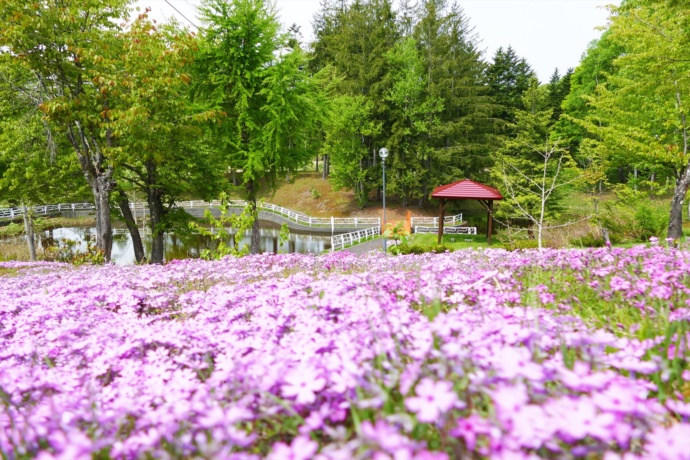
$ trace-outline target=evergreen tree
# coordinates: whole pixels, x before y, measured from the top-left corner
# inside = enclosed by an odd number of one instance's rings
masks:
[[[449,5],[443,0],[429,0],[421,6],[415,31],[426,77],[427,99],[440,101],[443,107],[438,116],[438,122],[430,125],[429,138],[430,154],[426,156],[427,183],[432,186],[470,176],[481,181],[485,178],[486,168],[492,164],[489,153],[496,145],[494,118],[496,108],[484,83],[484,74],[486,67],[477,48],[476,38],[464,13],[455,3]],[[426,197],[430,191],[429,187],[422,194]]]
[[[540,90],[537,80],[533,79],[530,87],[523,96],[523,109],[515,112],[516,123],[509,128],[516,134],[507,138],[503,147],[494,153],[496,164],[492,171],[494,180],[503,185],[502,189],[506,197],[497,210],[497,216],[508,221],[526,221],[530,227],[536,227],[538,247],[542,247],[543,231],[551,220],[555,220],[559,214],[566,187],[580,178],[581,174],[569,154],[552,135],[552,110],[538,109],[544,106],[547,99]]]
[[[529,87],[532,79],[536,78],[536,74],[525,59],[518,56],[510,45],[507,49],[499,48],[494,55],[493,61],[488,67],[486,75],[491,95],[497,104],[501,107],[498,113],[498,117],[508,123],[515,123],[515,111],[521,109],[522,105],[521,97]]]
[[[391,84],[386,56],[387,52],[395,47],[400,35],[395,13],[390,0],[356,0],[349,5],[342,5],[336,2],[324,4],[315,22],[315,32],[316,40],[313,46],[312,70],[320,70],[330,66],[339,77],[335,90],[340,96],[365,97],[363,104],[368,108],[369,123],[381,126],[381,130],[366,130],[369,134],[363,135],[362,142],[367,155],[350,167],[362,171],[366,178],[363,182],[364,189],[357,192],[363,197],[368,197],[370,191],[381,184],[381,172],[377,156],[378,149],[386,144],[391,125],[390,114],[390,103],[387,99]],[[335,164],[343,164],[342,159],[332,158],[335,174]],[[343,155],[342,150],[332,150],[332,155]],[[358,157],[347,154],[346,158]]]
[[[278,178],[286,173],[302,167],[309,161],[313,147],[312,142],[324,113],[324,100],[317,82],[307,74],[305,54],[299,47],[288,49],[287,37],[278,35],[279,25],[274,11],[265,0],[205,0],[200,9],[205,26],[201,31],[201,41],[196,59],[197,95],[211,108],[217,111],[220,135],[227,164],[230,168],[242,170],[242,180],[254,220],[251,237],[251,253],[259,253],[259,229],[257,197],[261,183],[273,189]]]

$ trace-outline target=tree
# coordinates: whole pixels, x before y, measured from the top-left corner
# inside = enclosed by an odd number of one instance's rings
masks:
[[[315,22],[315,41],[312,45],[313,49],[311,64],[313,70],[324,70],[331,67],[338,77],[335,91],[338,96],[364,97],[370,123],[382,126],[380,130],[364,130],[370,134],[363,135],[361,141],[366,155],[360,156],[362,150],[353,151],[337,160],[333,159],[333,174],[336,174],[335,162],[343,167],[342,158],[351,158],[355,163],[347,166],[348,171],[357,171],[365,176],[358,184],[363,188],[355,192],[364,200],[359,206],[366,206],[370,191],[379,187],[382,175],[377,156],[378,149],[386,144],[391,125],[390,104],[387,97],[391,84],[386,53],[394,47],[400,35],[395,13],[390,0],[356,0],[348,6],[326,1]]]
[[[81,198],[85,190],[77,185],[82,181],[78,165],[66,155],[68,148],[65,139],[55,139],[38,108],[41,101],[41,91],[37,81],[28,71],[5,55],[0,57],[0,194],[3,202],[22,206],[26,238],[31,259],[36,261],[36,252],[34,230],[33,205],[76,197]]]
[[[543,245],[543,231],[547,226],[547,221],[557,215],[564,188],[580,179],[580,173],[566,150],[559,145],[559,140],[551,140],[552,110],[532,110],[540,104],[534,101],[540,98],[537,82],[533,81],[532,87],[523,95],[523,103],[526,109],[515,112],[516,123],[511,128],[515,136],[506,140],[504,147],[494,154],[496,164],[493,170],[494,179],[502,184],[507,197],[497,214],[509,220],[518,218],[526,220],[537,229],[537,242],[540,249]]]
[[[40,107],[54,128],[65,133],[75,153],[95,201],[97,222],[96,227],[97,246],[109,261],[112,245],[112,237],[109,201],[114,185],[113,177],[114,166],[109,157],[114,141],[108,111],[108,94],[98,91],[90,78],[94,73],[103,73],[105,87],[108,82],[106,69],[100,68],[98,53],[107,50],[119,28],[117,22],[125,16],[128,0],[86,0],[78,2],[65,2],[53,0],[40,0],[29,3],[17,0],[4,0],[0,9],[0,47],[16,61],[34,74],[40,83],[43,102]]]
[[[682,234],[682,204],[690,184],[690,162],[688,140],[687,100],[690,96],[690,58],[688,51],[690,24],[690,11],[678,3],[665,1],[630,0],[623,2],[620,7],[612,8],[611,22],[608,39],[626,51],[613,61],[613,73],[609,75],[606,82],[597,86],[594,96],[588,99],[592,110],[583,124],[597,139],[596,147],[609,158],[618,155],[629,164],[638,165],[641,169],[651,171],[651,178],[662,179],[664,174],[669,174],[675,181],[675,190],[671,201],[668,234],[669,238],[678,239]]]
[[[574,72],[570,80],[570,89],[562,103],[563,116],[559,118],[554,127],[554,135],[562,140],[563,144],[581,167],[585,167],[595,161],[601,163],[605,160],[613,168],[622,172],[630,166],[624,156],[614,154],[605,158],[596,146],[598,138],[593,132],[589,132],[585,126],[585,121],[590,120],[599,126],[603,120],[595,120],[591,119],[594,109],[589,102],[595,95],[598,86],[606,83],[608,78],[614,71],[614,61],[623,54],[623,48],[611,40],[609,31],[605,31],[599,40],[592,42],[588,48],[582,60]],[[626,179],[625,175],[618,174],[618,182]],[[619,157],[621,161],[615,161]]]
[[[400,195],[403,206],[407,206],[409,199],[425,199],[429,178],[428,162],[434,153],[430,140],[430,133],[439,122],[439,114],[443,109],[441,98],[430,95],[427,91],[427,76],[424,71],[424,64],[418,53],[416,40],[410,36],[399,42],[387,56],[391,70],[392,86],[386,98],[391,104],[391,114],[392,124],[387,145],[395,154],[389,162],[390,171],[388,187],[391,194]]]
[[[552,111],[552,121],[558,121],[563,111],[562,106],[563,102],[570,92],[571,84],[571,80],[574,70],[570,67],[564,76],[560,76],[558,69],[555,70],[551,77],[547,87],[548,97],[548,106]]]
[[[218,132],[223,142],[225,162],[229,167],[242,170],[242,179],[247,199],[251,204],[254,221],[251,238],[251,253],[259,253],[259,228],[257,195],[262,182],[269,188],[274,188],[277,178],[306,164],[311,159],[312,143],[321,121],[325,100],[321,95],[318,82],[306,73],[307,60],[304,52],[298,47],[287,50],[287,37],[278,35],[279,26],[274,12],[264,0],[205,0],[199,10],[205,26],[200,32],[201,40],[195,61],[196,93],[199,98],[220,114]]]
[[[204,131],[202,122],[213,115],[191,103],[189,91],[191,81],[189,66],[193,58],[194,40],[190,34],[173,24],[155,25],[145,13],[138,16],[122,33],[118,34],[112,47],[118,50],[109,63],[115,70],[113,83],[107,90],[111,93],[109,116],[116,143],[111,156],[118,167],[118,188],[116,196],[122,214],[135,242],[139,240],[138,231],[131,215],[125,190],[128,183],[143,192],[148,205],[152,238],[150,263],[162,263],[164,258],[164,232],[179,228],[187,228],[185,214],[173,204],[184,195],[192,195],[209,200],[219,192],[224,170],[216,164],[222,163],[204,141]],[[144,255],[140,241],[135,247],[136,261],[141,262]]]
[[[363,96],[342,95],[334,100],[332,106],[332,116],[326,126],[326,138],[322,151],[332,160],[333,170],[332,176],[333,185],[336,190],[346,188],[353,190],[359,207],[364,208],[368,201],[369,190],[366,163],[370,155],[368,148],[363,139],[370,138],[380,134],[381,125],[372,119],[371,113],[373,104]]]
[[[418,41],[420,58],[422,59],[426,85],[426,96],[429,101],[439,100],[443,108],[438,114],[438,123],[429,123],[428,135],[431,152],[426,156],[427,186],[431,187],[469,176],[482,180],[491,164],[490,151],[497,146],[495,119],[496,107],[484,82],[486,67],[477,46],[477,39],[462,9],[455,3],[448,4],[443,0],[423,2],[418,13],[418,21],[414,29],[414,37]],[[428,196],[431,190],[427,187],[423,193],[424,198]],[[430,122],[433,114],[429,113],[427,117]]]
[[[524,57],[520,58],[510,45],[507,49],[500,47],[496,52],[493,59],[486,72],[486,76],[491,95],[501,108],[496,116],[509,123],[515,123],[515,111],[522,109],[522,95],[529,88],[531,80],[537,78],[535,73]]]

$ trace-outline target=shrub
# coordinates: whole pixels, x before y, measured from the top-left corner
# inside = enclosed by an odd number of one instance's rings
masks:
[[[418,254],[429,253],[435,253],[439,254],[447,251],[449,252],[453,252],[453,249],[449,247],[442,244],[440,245],[424,246],[416,244],[409,245],[409,244],[404,242],[394,246],[390,249],[390,253],[396,255]]]
[[[523,249],[534,249],[538,248],[538,243],[536,239],[522,239],[520,240],[516,240],[504,242],[504,246],[506,250],[513,251]]]

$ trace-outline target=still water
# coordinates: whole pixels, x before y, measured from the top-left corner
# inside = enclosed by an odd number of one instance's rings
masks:
[[[266,223],[265,229],[262,222],[260,246],[262,252],[273,252],[276,247],[278,253],[320,253],[330,248],[331,244],[330,235],[312,235],[295,233],[291,232],[288,241],[280,245],[279,239],[280,229],[268,227],[271,223]],[[212,243],[210,238],[199,235],[178,235],[171,233],[165,235],[165,260],[192,258],[198,258],[202,250],[210,247]],[[42,232],[41,236],[42,244],[53,244],[59,240],[66,239],[77,242],[79,251],[86,251],[86,239],[95,238],[95,228],[73,228],[58,228]],[[113,236],[112,260],[117,264],[135,264],[135,257],[131,237],[126,230],[118,230]],[[151,239],[150,234],[142,234],[146,254],[150,254]],[[245,235],[239,245],[247,245],[251,242],[249,235]]]

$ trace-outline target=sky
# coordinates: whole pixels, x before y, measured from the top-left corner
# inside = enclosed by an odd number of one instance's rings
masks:
[[[610,3],[619,3],[619,0],[458,0],[480,40],[479,47],[484,53],[485,59],[489,62],[499,47],[512,46],[518,55],[525,58],[536,72],[541,82],[547,82],[557,67],[561,75],[570,67],[576,67],[590,42],[598,38],[601,34],[597,27],[606,25],[608,12],[602,7]],[[320,5],[320,0],[275,0],[280,20],[286,27],[294,23],[301,27],[301,31],[307,43],[313,38],[311,22]],[[162,20],[174,16],[185,24],[184,16],[196,25],[200,25],[194,9],[200,0],[137,0],[140,7],[148,6],[152,8],[152,17]]]

